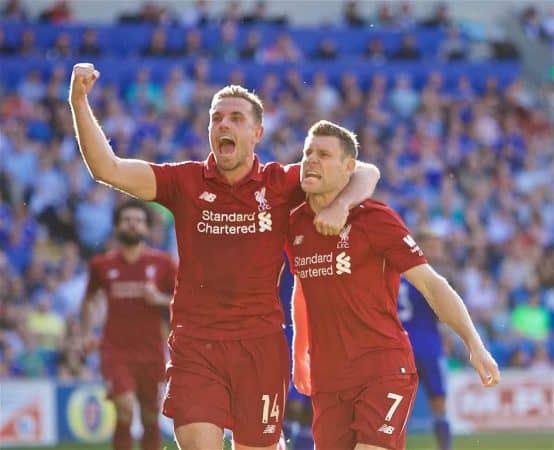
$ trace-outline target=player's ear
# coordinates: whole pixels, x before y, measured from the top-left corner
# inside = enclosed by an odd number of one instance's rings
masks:
[[[355,173],[354,172],[356,168],[356,161],[354,158],[347,156],[346,158],[345,165],[346,163],[346,168],[349,174]]]
[[[254,131],[254,135],[255,143],[256,143],[260,142],[263,136],[264,130],[264,128],[262,124],[261,123],[256,125]]]

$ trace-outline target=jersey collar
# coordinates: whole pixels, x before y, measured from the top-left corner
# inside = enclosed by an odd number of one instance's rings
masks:
[[[210,179],[217,179],[223,183],[228,184],[228,183],[218,170],[217,167],[214,154],[211,152],[208,157],[204,162],[204,177]],[[262,171],[262,167],[259,161],[258,155],[254,155],[254,161],[253,166],[250,172],[241,180],[236,184],[240,185],[245,183],[251,180],[258,181],[262,181],[263,176]]]

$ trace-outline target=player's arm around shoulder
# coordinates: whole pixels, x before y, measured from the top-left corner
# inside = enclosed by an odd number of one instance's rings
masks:
[[[118,158],[114,153],[108,141],[94,115],[88,101],[88,96],[100,74],[91,63],[78,63],[73,68],[70,85],[69,100],[73,118],[73,122],[79,147],[84,160],[91,175],[95,180],[113,187],[144,200],[153,200],[156,196],[156,179],[153,171],[147,162],[142,160]]]
[[[449,326],[462,338],[470,353],[470,362],[478,373],[484,386],[489,387],[496,385],[500,380],[500,373],[497,364],[485,347],[474,325],[462,300],[445,278],[440,275],[428,264],[421,264],[410,269],[403,273],[406,279],[420,291],[435,312],[438,318]]]
[[[309,348],[309,326],[308,322],[306,302],[300,279],[295,275],[292,304],[293,330],[293,341],[292,345],[293,361],[293,382],[297,390],[304,395],[311,395],[311,378]]]
[[[314,223],[317,231],[324,235],[338,235],[345,225],[347,220],[350,209],[359,204],[373,195],[380,177],[380,171],[375,165],[362,162],[357,160],[355,170],[350,179],[348,184],[340,193],[330,205],[318,212],[315,218]]]

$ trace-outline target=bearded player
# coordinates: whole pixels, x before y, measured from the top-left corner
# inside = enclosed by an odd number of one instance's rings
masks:
[[[295,335],[293,340],[294,370],[293,378],[299,392],[312,395],[314,440],[317,450],[401,450],[405,448],[406,425],[417,387],[417,373],[409,339],[398,318],[396,302],[401,274],[421,292],[440,318],[456,331],[468,347],[471,361],[485,386],[494,386],[499,380],[498,366],[484,347],[461,299],[444,278],[437,274],[427,262],[422,252],[399,217],[384,204],[369,199],[351,209],[346,225],[338,236],[320,236],[312,225],[314,215],[332,201],[351,176],[357,156],[358,143],[353,133],[331,122],[321,121],[311,128],[305,142],[302,164],[302,187],[308,194],[307,201],[292,214],[287,249],[295,277],[295,287],[293,298]]]
[[[115,236],[119,244],[118,248],[93,258],[90,263],[89,280],[81,311],[82,328],[87,342],[92,342],[92,324],[99,299],[98,292],[102,291],[107,301],[107,312],[100,345],[101,369],[110,399],[114,402],[117,416],[112,442],[114,450],[130,450],[133,444],[130,430],[134,405],[138,402],[144,431],[140,445],[143,450],[158,450],[162,447],[158,422],[160,403],[160,390],[163,385],[165,368],[164,339],[162,330],[164,310],[168,307],[174,287],[176,267],[169,255],[148,247],[145,243],[151,223],[151,212],[145,204],[137,200],[129,200],[117,207],[114,213]]]

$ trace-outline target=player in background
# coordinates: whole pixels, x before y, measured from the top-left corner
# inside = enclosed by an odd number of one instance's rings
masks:
[[[114,403],[116,410],[116,424],[112,441],[114,450],[130,450],[133,445],[130,430],[134,405],[138,401],[144,431],[141,442],[142,450],[161,450],[161,439],[158,421],[160,408],[161,390],[164,383],[165,361],[163,327],[163,312],[168,308],[174,288],[176,268],[170,255],[148,247],[145,243],[151,223],[151,211],[142,201],[132,199],[121,204],[114,212],[115,234],[119,247],[91,259],[88,285],[81,309],[81,323],[89,350],[94,342],[92,326],[94,317],[98,310],[100,297],[96,294],[102,291],[107,301],[107,312],[100,345],[101,370],[109,397]]]
[[[437,316],[424,297],[413,285],[402,279],[400,286],[398,300],[398,314],[403,326],[408,333],[413,349],[419,381],[424,386],[433,416],[433,430],[440,450],[452,450],[452,437],[449,422],[446,415],[446,361],[443,351],[442,339],[439,329]],[[445,251],[443,242],[439,235],[426,227],[417,233],[417,241],[425,256],[437,271],[442,273]]]
[[[87,96],[99,75],[91,64],[77,64],[73,71],[69,98],[80,149],[91,174],[96,180],[145,200],[154,200],[166,206],[174,215],[180,262],[176,292],[171,307],[170,362],[167,369],[168,387],[162,412],[173,419],[176,439],[180,447],[188,450],[221,448],[224,428],[232,429],[235,449],[275,449],[281,434],[286,394],[290,376],[288,347],[283,331],[284,316],[277,291],[290,210],[302,202],[305,194],[300,189],[300,165],[283,166],[276,163],[261,165],[253,150],[263,135],[263,107],[259,98],[240,86],[227,86],[214,95],[210,109],[209,136],[211,153],[205,162],[185,162],[158,165],[139,160],[118,158],[112,151],[89,106]],[[315,227],[324,234],[338,233],[344,224],[350,207],[372,194],[379,176],[376,166],[360,164],[348,186],[315,220]]]
[[[314,231],[313,216],[333,199],[350,178],[357,157],[358,143],[353,133],[333,123],[320,121],[311,128],[305,141],[302,165],[302,185],[308,200],[291,215],[287,249],[295,277],[293,300],[294,337],[293,344],[294,371],[292,377],[299,392],[312,395],[314,440],[317,450],[401,450],[405,449],[406,425],[417,387],[417,373],[409,339],[398,318],[397,299],[401,274],[422,293],[440,318],[463,339],[470,353],[470,361],[478,373],[484,386],[493,386],[500,380],[497,364],[485,348],[461,299],[444,278],[437,274],[427,262],[421,250],[398,215],[384,204],[368,199],[351,210],[345,226],[338,236],[322,236]]]

